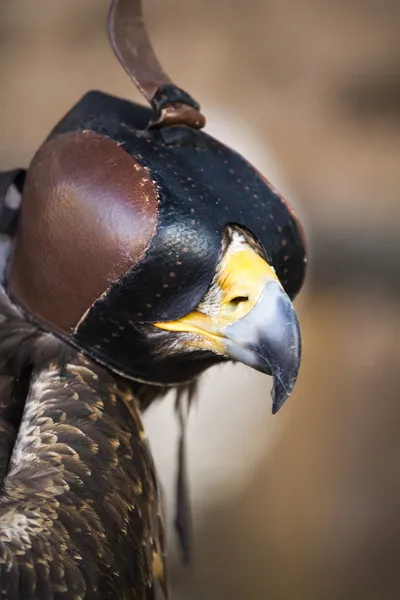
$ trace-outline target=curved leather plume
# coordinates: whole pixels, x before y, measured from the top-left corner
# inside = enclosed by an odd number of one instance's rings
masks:
[[[199,107],[195,100],[188,94],[174,85],[170,78],[164,71],[154,51],[143,18],[141,0],[112,0],[109,13],[108,24],[108,33],[112,47],[120,63],[143,95],[153,107],[157,114],[150,125],[186,125],[196,128],[202,128],[205,124],[205,118],[199,111]]]

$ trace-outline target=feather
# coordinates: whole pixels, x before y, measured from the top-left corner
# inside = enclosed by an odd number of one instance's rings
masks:
[[[187,423],[190,409],[195,397],[197,389],[197,381],[183,388],[178,388],[176,395],[175,409],[178,417],[180,433],[179,432],[178,455],[178,468],[176,484],[176,494],[177,504],[175,520],[175,526],[181,551],[182,560],[185,565],[191,565],[193,557],[192,542],[192,513],[191,509],[187,469],[186,432]]]
[[[155,597],[155,582],[167,593],[165,558],[160,495],[152,459],[141,421],[140,406],[129,384],[92,363],[81,354],[27,320],[10,301],[4,290],[0,288],[0,410],[2,487],[0,498],[0,597],[9,600],[91,599],[95,598],[149,600]]]

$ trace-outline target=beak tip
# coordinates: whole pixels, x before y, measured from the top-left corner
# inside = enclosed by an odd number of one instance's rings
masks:
[[[280,409],[291,394],[295,383],[296,377],[294,377],[290,383],[290,387],[286,387],[278,381],[274,380],[272,392],[272,414],[275,415]]]
[[[273,395],[272,400],[272,415],[278,414],[277,413],[283,405],[285,401],[286,398],[283,397],[279,398],[275,398],[277,397]]]
[[[284,397],[276,398],[273,397],[272,404],[272,415],[275,415],[282,407],[286,400],[288,396]]]

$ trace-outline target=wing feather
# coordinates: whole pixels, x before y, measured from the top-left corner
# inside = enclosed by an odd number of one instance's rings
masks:
[[[43,334],[25,320],[12,305],[2,310],[6,297],[0,293],[0,307],[5,317],[0,324],[0,377],[7,377],[0,389],[0,430],[9,434],[1,437],[0,450],[2,458],[3,488],[0,497],[0,598],[11,600],[70,600],[87,599],[150,600],[157,580],[166,592],[165,554],[159,492],[154,466],[141,421],[140,407],[128,384],[99,367],[48,334]],[[25,405],[18,427],[12,427],[18,401],[13,383],[28,365],[30,370]]]

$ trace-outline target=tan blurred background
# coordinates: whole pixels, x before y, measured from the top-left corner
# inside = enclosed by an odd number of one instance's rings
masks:
[[[155,46],[172,78],[201,102],[213,132],[250,158],[288,196],[305,222],[310,242],[310,277],[297,305],[303,331],[304,361],[295,394],[276,417],[270,418],[269,380],[244,368],[223,368],[206,375],[198,405],[191,416],[189,430],[190,475],[196,526],[197,568],[188,571],[180,568],[172,530],[170,535],[173,600],[400,600],[400,321],[399,317],[400,257],[400,4],[399,0],[145,0],[145,12]],[[0,169],[27,164],[48,131],[85,91],[96,88],[135,100],[140,98],[109,50],[104,29],[107,0],[0,0]],[[177,434],[171,398],[149,410],[146,420],[166,494],[169,522],[173,520],[173,483]]]

